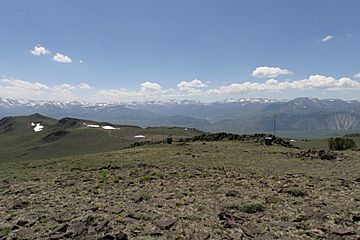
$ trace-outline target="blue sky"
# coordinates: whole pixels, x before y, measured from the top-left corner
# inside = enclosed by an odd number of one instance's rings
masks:
[[[360,2],[355,0],[284,1],[250,0],[246,1],[230,0],[192,0],[170,1],[166,0],[148,1],[133,0],[125,1],[29,1],[1,0],[0,5],[0,97],[32,99],[103,101],[123,101],[161,99],[193,99],[212,101],[228,98],[255,97],[288,98],[307,96],[323,98],[337,97],[347,99],[360,99],[360,13]]]

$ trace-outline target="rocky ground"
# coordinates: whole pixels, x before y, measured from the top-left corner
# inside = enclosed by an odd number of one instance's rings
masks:
[[[360,239],[360,152],[348,151],[340,154],[345,157],[330,160],[302,157],[300,150],[278,146],[267,146],[257,143],[226,141],[224,142],[197,142],[167,145],[144,146],[101,154],[86,155],[78,157],[0,163],[0,239]]]

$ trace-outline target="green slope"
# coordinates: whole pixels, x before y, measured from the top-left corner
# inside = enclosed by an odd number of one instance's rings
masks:
[[[136,141],[162,141],[164,137],[171,136],[176,140],[180,138],[190,137],[202,133],[196,130],[187,130],[184,128],[169,128],[165,127],[147,128],[144,129],[136,126],[116,125],[110,124],[71,118],[66,118],[59,120],[49,118],[38,114],[34,114],[29,116],[13,117],[8,117],[0,120],[0,161],[23,159],[34,159],[60,157],[83,154],[103,152],[121,149],[129,146]],[[85,125],[94,124],[104,126],[111,125],[117,129],[112,130],[106,130],[102,128],[90,128]],[[35,132],[31,126],[32,122],[40,123],[44,126],[44,130],[40,132]],[[137,139],[133,137],[137,135],[144,135],[146,138]]]

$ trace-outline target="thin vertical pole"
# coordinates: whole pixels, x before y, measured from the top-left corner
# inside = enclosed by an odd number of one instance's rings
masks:
[[[276,133],[276,113],[274,116],[274,129],[273,134],[275,137]]]

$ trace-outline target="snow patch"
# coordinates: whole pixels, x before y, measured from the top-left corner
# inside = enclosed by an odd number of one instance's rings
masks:
[[[110,130],[117,129],[112,126],[102,126],[103,129]]]
[[[89,124],[88,126],[87,124],[87,127],[94,128],[100,128],[100,125]]]
[[[32,129],[36,132],[39,132],[43,130],[44,129],[44,125],[43,127],[40,123],[36,123],[34,129]]]
[[[138,135],[134,136],[134,138],[145,138],[145,136],[143,135]]]

